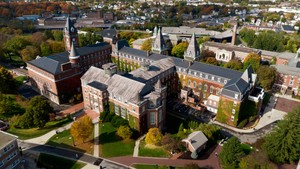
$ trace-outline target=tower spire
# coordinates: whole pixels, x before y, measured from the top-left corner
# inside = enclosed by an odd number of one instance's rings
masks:
[[[156,37],[152,46],[152,52],[162,54],[166,54],[167,48],[166,49],[166,44],[163,37],[161,30],[161,28],[159,28],[157,33]]]
[[[188,60],[198,60],[196,59],[200,58],[200,50],[199,46],[197,42],[195,33],[193,33],[189,44],[187,49],[184,54],[184,58]]]
[[[80,56],[74,45],[74,43],[72,43],[72,44],[69,56],[70,59],[78,59]]]

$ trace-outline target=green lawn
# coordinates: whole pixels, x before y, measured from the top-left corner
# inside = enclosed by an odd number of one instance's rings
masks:
[[[100,137],[99,135],[100,149],[100,156],[108,158],[109,157],[123,156],[128,155],[133,155],[133,151],[135,143],[135,141],[133,140],[128,140],[124,141],[119,138],[116,135],[116,128],[111,125],[111,123],[102,123],[104,124],[99,124],[99,131]]]
[[[60,127],[66,125],[66,124],[71,122],[73,120],[66,118],[65,119],[54,121],[48,122],[45,127],[41,129],[37,128],[25,129],[14,128],[10,128],[6,131],[12,134],[17,135],[19,138],[20,139],[24,140],[33,138],[38,137],[47,133],[52,130]]]
[[[83,168],[86,164],[79,162],[78,162],[68,159],[60,157],[47,154],[40,153],[37,164],[40,168],[41,167],[49,169],[79,169]]]
[[[77,150],[78,151],[85,152],[91,154],[93,154],[93,150],[94,146],[92,138],[90,141],[88,141],[83,143],[81,142],[77,142],[75,139],[75,147],[73,144],[73,139],[70,133],[70,130],[66,130],[62,132],[57,134],[50,138],[46,144],[54,146],[60,147]],[[91,139],[93,136],[92,134]]]
[[[139,156],[154,157],[169,157],[169,155],[167,151],[166,151],[161,147],[156,147],[152,148],[152,147],[150,148],[146,147],[146,144],[144,140],[140,142],[139,152]]]
[[[15,78],[16,82],[16,83],[18,87],[22,85],[25,79],[26,81],[27,77],[25,76],[18,76]]]

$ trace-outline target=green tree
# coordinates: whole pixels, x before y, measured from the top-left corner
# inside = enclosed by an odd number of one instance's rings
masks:
[[[222,149],[222,150],[219,155],[223,168],[238,168],[238,165],[240,160],[244,155],[244,154],[243,150],[239,141],[236,137],[231,137],[224,145]]]
[[[257,71],[260,65],[261,57],[260,55],[253,53],[249,53],[245,59],[244,62],[244,70],[248,68],[251,64],[254,71],[254,72],[258,72]]]
[[[186,42],[182,42],[174,46],[171,52],[172,55],[179,58],[183,58],[184,53],[186,50],[188,46],[188,43]]]
[[[280,121],[275,129],[265,137],[265,141],[263,145],[263,148],[266,152],[269,158],[273,161],[277,163],[283,163],[287,162],[292,163],[299,159],[300,155],[300,130],[299,132],[300,126],[300,107],[299,105],[296,109],[286,115],[282,121]]]
[[[198,37],[197,42],[199,45],[210,40],[210,37],[208,36],[204,36],[199,38]]]
[[[152,39],[148,39],[146,40],[142,43],[141,50],[147,51],[151,51],[152,47]]]
[[[53,38],[54,40],[53,35],[51,30],[45,30],[43,34],[43,35],[46,40],[51,39],[53,40]]]
[[[63,32],[60,30],[52,30],[53,37],[55,41],[62,41],[63,39]]]
[[[265,32],[261,32],[256,38],[253,45],[254,48],[266,50],[273,51],[282,52],[284,48],[283,44],[284,36],[282,33],[278,33],[273,31],[263,31]]]
[[[125,140],[128,139],[130,139],[133,133],[132,132],[130,128],[126,125],[124,127],[123,125],[119,127],[116,133],[118,136]]]
[[[88,139],[89,139],[92,134],[93,130],[93,127],[92,120],[89,116],[85,115],[74,122],[71,126],[70,132],[74,139],[75,140],[79,140],[83,143]]]
[[[256,151],[251,153],[247,156],[241,159],[239,164],[239,168],[242,169],[275,169],[278,167],[270,161],[269,161],[268,157],[264,151],[260,150],[261,151]]]
[[[26,121],[28,116],[31,116],[33,121],[29,124],[34,124],[31,126],[26,126],[29,127],[36,127],[41,128],[45,126],[45,125],[50,119],[49,115],[53,110],[49,103],[44,97],[40,96],[36,96],[32,98],[31,99],[25,113],[22,118]]]
[[[258,80],[261,86],[266,90],[270,90],[272,87],[276,79],[276,77],[277,73],[276,68],[268,66],[260,66],[257,71],[257,74]]]
[[[11,53],[15,55],[20,55],[20,53],[18,53],[28,45],[30,45],[30,42],[24,38],[20,36],[16,36],[7,41],[3,44],[3,50],[11,56]]]
[[[216,142],[220,137],[221,132],[220,127],[217,126],[212,124],[200,123],[197,129],[198,130],[202,131],[210,141]]]
[[[239,60],[234,60],[236,59],[232,60],[231,60],[224,65],[225,68],[227,68],[235,70],[242,70],[243,68],[243,63]]]
[[[16,85],[15,79],[14,79],[12,75],[8,70],[1,66],[0,67],[0,93],[11,93],[15,91],[17,86]]]
[[[26,62],[27,62],[34,59],[39,55],[40,55],[40,52],[38,48],[34,46],[25,46],[27,47],[22,50],[21,51],[20,53],[23,61]]]
[[[52,53],[51,48],[48,44],[47,42],[42,42],[40,46],[41,51],[41,55],[43,56],[47,56]]]
[[[243,28],[239,33],[239,34],[241,37],[241,39],[247,43],[247,45],[251,47],[252,46],[254,42],[256,37],[255,32],[255,31],[251,29]]]
[[[163,135],[161,133],[158,128],[150,128],[147,134],[146,135],[145,140],[146,144],[156,145],[160,145],[162,140]]]
[[[15,115],[19,115],[23,114],[25,110],[17,103],[11,97],[0,94],[0,119],[7,119]]]

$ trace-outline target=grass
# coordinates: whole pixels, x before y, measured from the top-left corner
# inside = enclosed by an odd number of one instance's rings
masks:
[[[70,133],[70,130],[66,130],[62,132],[57,134],[50,138],[46,144],[59,147],[70,149],[73,149],[77,151],[84,152],[91,154],[93,154],[93,147],[94,149],[93,139],[92,139],[89,141],[83,143],[81,142],[76,142],[76,140],[74,140],[75,146],[73,146],[73,139]],[[91,137],[92,138],[93,134]]]
[[[253,150],[250,145],[246,144],[242,143],[244,144],[241,144],[241,146],[243,150],[246,155],[251,154],[249,153]]]
[[[55,121],[51,121],[47,123],[45,127],[40,129],[38,128],[25,129],[13,128],[9,128],[7,131],[7,132],[18,136],[20,138],[18,139],[24,140],[33,138],[38,137],[47,133],[52,130],[60,127],[66,125],[66,124],[71,122],[73,120],[66,118],[61,120]]]
[[[100,154],[101,157],[106,157],[106,158],[110,157],[123,156],[129,155],[133,155],[133,151],[135,143],[134,140],[122,140],[117,136],[116,135],[116,128],[111,125],[113,124],[109,123],[99,124],[99,130]]]
[[[169,156],[168,152],[164,150],[164,148],[157,146],[153,147],[149,147],[148,144],[147,146],[144,140],[140,142],[139,152],[139,156],[154,157],[169,157]]]
[[[47,154],[41,153],[39,156],[37,164],[40,167],[50,169],[79,169],[83,168],[86,164],[79,162],[78,162],[68,159],[60,157]]]
[[[16,76],[18,77],[14,78],[16,80],[16,84],[18,87],[22,85],[23,83],[27,78],[26,76]]]

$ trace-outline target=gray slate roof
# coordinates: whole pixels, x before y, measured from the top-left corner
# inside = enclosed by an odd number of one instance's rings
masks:
[[[196,131],[190,134],[189,135],[187,138],[182,140],[183,141],[189,143],[194,150],[191,151],[195,151],[200,147],[205,144],[208,140],[206,136],[204,135],[202,131]]]
[[[117,33],[116,29],[105,29],[99,33],[102,37],[108,38],[112,38],[111,39],[115,37],[116,37]]]
[[[5,146],[18,138],[18,137],[8,133],[1,131],[0,132],[0,149],[1,149]]]
[[[94,81],[88,84],[88,85],[101,91],[103,91],[107,89],[107,85],[104,84],[96,81]]]
[[[45,71],[54,75],[61,73],[61,65],[66,63],[69,62],[69,55],[70,55],[68,51],[67,51],[60,53],[49,56],[42,57],[28,62],[27,63],[35,66]],[[106,46],[110,44],[104,43],[99,43],[92,45],[79,48],[77,48],[77,52],[76,53],[81,56],[101,50],[101,48],[103,48],[108,47]]]
[[[288,66],[289,65],[270,65],[276,68],[277,70],[277,72],[288,75],[296,76],[300,77],[300,68]]]
[[[196,39],[194,32],[191,38],[191,40],[186,51],[184,53],[184,57],[187,58],[192,58],[194,61],[195,59],[200,57],[200,51],[199,46]]]

